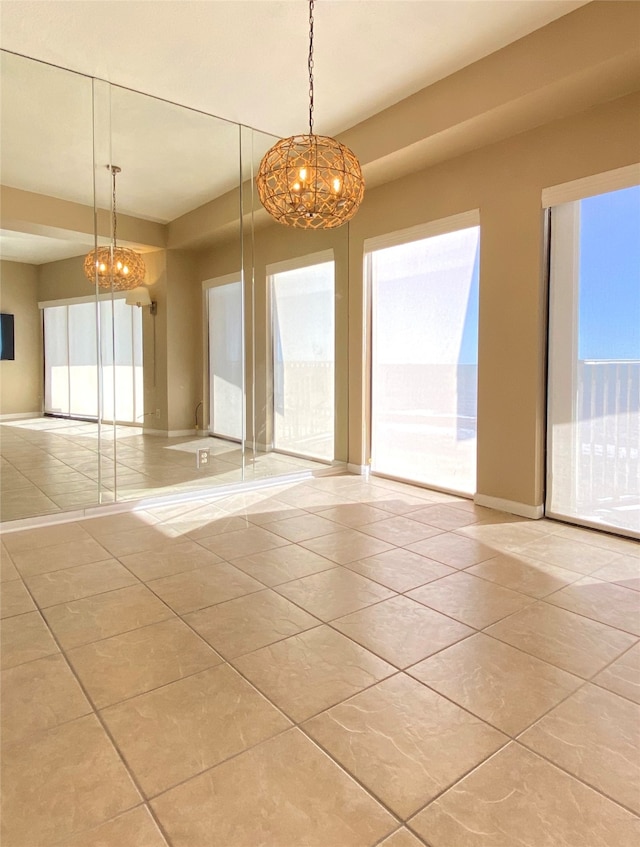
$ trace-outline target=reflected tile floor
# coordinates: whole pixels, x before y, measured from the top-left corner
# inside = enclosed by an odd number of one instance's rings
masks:
[[[326,465],[312,460],[275,453],[242,454],[237,443],[218,438],[184,437],[159,437],[143,433],[142,427],[117,425],[115,448],[113,429],[107,425],[100,430],[97,423],[51,417],[35,417],[0,423],[0,469],[2,473],[2,488],[0,492],[0,520],[9,521],[63,512],[113,502],[116,487],[119,501],[129,501],[147,497],[190,492],[215,485],[227,485],[241,482],[244,468],[244,477],[256,480],[308,470],[325,469]],[[211,450],[211,461],[207,468],[196,469],[196,450],[205,446]]]
[[[2,847],[472,847],[635,847],[640,841],[640,594],[632,580],[640,568],[640,544],[625,539],[474,507],[466,500],[384,479],[343,475],[219,497],[1,534]],[[21,472],[31,485],[37,483],[25,460]]]

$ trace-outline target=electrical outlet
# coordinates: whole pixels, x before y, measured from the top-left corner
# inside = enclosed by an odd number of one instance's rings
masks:
[[[199,448],[196,453],[196,467],[199,468],[209,465],[210,455],[210,448]]]
[[[161,416],[161,410],[160,408],[156,408],[155,415],[158,420]]]

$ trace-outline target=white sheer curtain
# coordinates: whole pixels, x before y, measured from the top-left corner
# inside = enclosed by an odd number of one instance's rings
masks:
[[[239,441],[243,439],[243,326],[242,285],[239,281],[212,286],[208,291],[210,401],[210,431],[215,435]]]
[[[479,254],[479,227],[476,226],[369,251],[367,264],[370,282],[372,312],[372,471],[463,493],[474,494],[476,482],[477,358]]]
[[[331,461],[334,457],[335,379],[335,275],[334,262],[330,261],[278,272],[271,274],[274,393],[274,446],[276,450]]]

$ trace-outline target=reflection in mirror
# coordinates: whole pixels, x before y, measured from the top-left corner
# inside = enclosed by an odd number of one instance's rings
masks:
[[[294,229],[275,223],[260,205],[254,180],[262,156],[274,144],[274,136],[242,128],[243,196],[243,227],[242,238],[245,289],[246,385],[246,429],[245,480],[256,480],[274,476],[326,471],[329,465],[343,465],[346,461],[348,413],[347,404],[347,354],[348,227],[320,232]],[[215,278],[230,273],[236,252],[233,238],[201,253],[199,259],[200,275]]]
[[[258,166],[274,137],[186,108],[19,57],[3,55],[3,284],[2,311],[16,313],[16,358],[22,362],[19,392],[11,362],[2,362],[4,520],[125,500],[141,500],[158,495],[185,495],[218,486],[279,476],[322,471],[346,460],[347,398],[347,227],[329,231],[294,230],[275,223],[261,207],[254,182]],[[132,291],[105,290],[86,278],[83,267],[88,251],[112,244],[115,235],[118,245],[134,250],[145,262],[145,280]],[[22,307],[9,297],[9,291],[29,292],[29,319],[17,316]],[[115,165],[118,170],[115,211],[112,181]]]
[[[0,311],[14,315],[15,359],[0,364],[0,459],[2,467],[2,521],[70,510],[114,499],[107,479],[102,480],[99,459],[100,431],[95,339],[97,334],[95,288],[85,280],[81,290],[82,302],[70,302],[75,294],[70,269],[94,244],[94,226],[92,162],[92,83],[89,78],[3,52],[1,70],[2,219],[0,241],[2,281]]]
[[[105,403],[105,413],[117,424],[114,456],[117,500],[132,500],[160,494],[183,494],[215,485],[242,481],[243,383],[234,386],[236,394],[224,399],[225,426],[216,439],[202,439],[207,433],[203,392],[204,310],[203,281],[197,274],[196,253],[214,238],[219,227],[236,237],[237,262],[240,266],[239,226],[240,214],[239,127],[233,123],[112,85],[103,109],[110,117],[109,148],[96,158],[96,168],[108,173],[108,163],[119,166],[117,201],[118,240],[141,254],[147,268],[141,298],[129,298],[134,303],[150,302],[149,306],[128,304],[125,293],[114,293],[103,356],[111,403]],[[231,311],[228,316],[237,325],[227,335],[242,344],[240,313]],[[98,206],[108,209],[109,197],[104,193],[98,195]],[[203,462],[201,449],[210,450]]]

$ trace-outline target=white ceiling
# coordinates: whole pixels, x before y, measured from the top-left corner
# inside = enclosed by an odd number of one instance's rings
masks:
[[[2,48],[87,74],[282,136],[304,131],[307,119],[308,0],[36,0],[0,0]],[[373,0],[315,0],[315,36],[316,132],[335,134],[584,4],[585,0]]]
[[[96,83],[96,164],[98,205],[109,207],[109,175],[104,166],[110,161],[123,167],[118,180],[118,207],[121,212],[165,223],[238,185],[238,128],[211,114],[280,136],[306,131],[308,111],[308,0],[0,0],[0,48],[135,90],[127,91]],[[315,132],[335,135],[411,94],[584,4],[583,0],[315,0]],[[87,78],[4,55],[2,81],[1,175],[3,184],[89,205],[93,203],[93,137],[91,111],[91,82]],[[255,164],[273,141],[272,136],[255,134],[252,158]],[[205,115],[135,94],[140,91],[203,111]],[[44,243],[33,246],[39,262],[46,253]],[[52,244],[52,257],[61,247]]]

